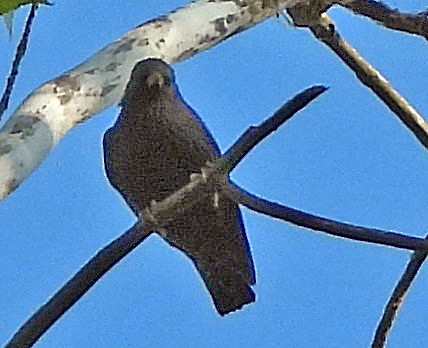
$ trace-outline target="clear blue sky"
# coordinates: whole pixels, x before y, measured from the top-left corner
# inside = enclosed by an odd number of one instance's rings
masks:
[[[178,83],[186,100],[198,111],[224,150],[250,125],[258,123],[295,93],[313,84],[327,84],[331,89],[252,152],[233,173],[233,178],[244,187],[264,197],[310,212],[352,223],[402,231],[421,236],[428,232],[428,153],[372,93],[358,82],[351,71],[305,30],[286,27],[277,19],[271,19],[211,49],[175,66]],[[224,318],[217,315],[207,292],[189,260],[154,235],[111,271],[39,341],[37,347],[239,347],[367,347],[385,304],[407,260],[408,252],[329,237],[243,210],[257,271],[256,303]],[[119,108],[112,107],[69,133],[44,162],[13,194],[0,204],[0,344],[4,343],[21,323],[43,303],[97,251],[132,224],[134,218],[119,196],[109,186],[103,171],[101,139],[104,131],[114,122]],[[54,7],[39,9],[30,43],[13,96],[9,113],[37,86],[79,63],[141,22],[183,5],[187,1],[67,1],[57,0]],[[428,46],[423,39],[390,31],[341,10],[332,10],[332,14],[344,36],[407,97],[421,113],[428,117]],[[418,347],[426,345],[428,337],[427,269],[423,268],[408,296],[390,338],[390,347]],[[28,7],[16,13],[13,39],[9,41],[6,30],[0,26],[0,77],[5,78]],[[427,2],[397,0],[389,4],[408,10],[422,10]]]

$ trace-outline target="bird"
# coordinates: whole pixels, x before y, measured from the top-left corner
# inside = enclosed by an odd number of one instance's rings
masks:
[[[138,62],[134,67],[120,103],[121,110],[115,124],[106,131],[103,140],[105,173],[113,187],[119,192],[133,212],[138,216],[154,201],[161,201],[188,183],[191,174],[200,172],[203,167],[221,155],[218,145],[201,119],[182,97],[175,80],[175,74],[170,65],[160,59],[150,58]],[[217,195],[220,199],[214,201],[213,196],[207,196],[192,207],[178,215],[173,221],[162,226],[163,232],[158,234],[168,243],[188,256],[195,266],[210,294],[216,310],[221,316],[240,309],[245,305],[255,301],[255,294],[251,287],[256,281],[254,264],[240,209],[236,203],[225,196]]]

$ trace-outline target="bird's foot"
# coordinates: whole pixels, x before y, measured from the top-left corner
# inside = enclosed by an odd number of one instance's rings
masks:
[[[199,179],[203,180],[203,177],[201,173],[191,173],[190,176],[190,181],[193,182],[198,181]]]
[[[201,173],[191,173],[190,175],[190,179],[192,182],[200,179],[203,183],[207,183],[208,181],[209,173],[213,167],[215,167],[213,162],[209,161],[206,161],[204,166],[201,168]]]
[[[157,207],[157,203],[154,199],[150,202],[150,206],[145,208],[144,210],[143,217],[151,223],[155,225],[159,225],[159,224],[154,214],[153,215],[153,211],[156,211]]]
[[[205,167],[207,168],[211,168],[211,169],[215,167],[215,162],[207,160],[205,163]]]
[[[213,197],[213,205],[215,209],[219,208],[219,204],[220,196],[218,192],[216,191],[215,190]]]
[[[205,163],[205,166],[201,168],[202,176],[207,176],[207,171],[212,170],[214,167],[215,169],[215,163],[211,161],[207,160]],[[213,207],[217,209],[218,207],[219,209],[220,195],[218,191],[217,191],[215,191],[213,195]]]
[[[214,162],[208,160],[205,162],[205,166],[201,168],[201,173],[205,183],[208,179],[208,175],[210,171],[212,171],[215,166]]]
[[[150,208],[151,210],[155,210],[156,209],[158,204],[157,204],[156,200],[151,200],[150,203]]]
[[[194,173],[190,174],[190,180],[192,181],[201,180],[203,184],[204,183],[207,183],[209,175],[212,174],[212,171],[215,166],[214,162],[209,161],[207,160],[204,165],[201,169],[201,173]],[[219,208],[220,195],[216,190],[213,194],[213,207],[215,208]]]

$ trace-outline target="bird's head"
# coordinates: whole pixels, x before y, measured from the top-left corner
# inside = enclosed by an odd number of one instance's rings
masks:
[[[164,94],[165,93],[174,93],[175,89],[175,77],[172,68],[162,60],[153,58],[150,58],[139,62],[135,65],[132,71],[131,76],[125,91],[124,98],[128,100],[131,98],[138,98],[143,95],[146,97]]]

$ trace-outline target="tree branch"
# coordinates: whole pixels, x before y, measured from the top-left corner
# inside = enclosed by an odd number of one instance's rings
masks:
[[[269,201],[248,192],[233,183],[221,187],[228,197],[252,210],[293,224],[299,226],[331,235],[343,238],[410,250],[417,250],[419,249],[428,250],[428,241],[422,238],[415,237],[395,232],[381,230],[348,224],[314,215],[285,206],[275,202]]]
[[[337,4],[346,8],[354,12],[355,14],[365,16],[374,20],[387,28],[421,36],[428,40],[428,17],[422,13],[418,14],[406,13],[401,12],[397,9],[392,9],[385,3],[372,0],[332,0],[326,2],[332,4]]]
[[[360,81],[374,92],[400,119],[413,133],[424,147],[428,149],[428,125],[424,119],[391,85],[378,71],[374,68],[347,42],[342,38],[336,29],[335,25],[326,13],[320,14],[320,10],[313,7],[302,6],[298,5],[288,11],[296,25],[301,26],[308,27],[316,37],[330,48],[353,70]]]
[[[428,255],[427,251],[415,251],[412,255],[408,264],[402,276],[396,286],[386,306],[382,317],[376,330],[372,344],[372,348],[381,348],[385,346],[386,340],[397,314],[403,303],[404,298],[417,274],[426,259]],[[427,235],[426,239],[428,239]]]
[[[207,178],[200,177],[194,180],[161,202],[157,203],[151,208],[147,208],[135,225],[124,234],[97,253],[94,257],[43,306],[30,318],[26,321],[8,343],[6,348],[25,347],[30,347],[75,303],[105,274],[115,265],[149,236],[151,230],[155,228],[162,234],[162,224],[172,219],[178,214],[194,205],[202,197],[208,193],[212,186],[209,179],[214,180],[218,177],[217,173],[226,173],[229,165],[240,161],[256,144],[248,139],[252,134],[247,131],[233,147],[243,149],[239,151],[229,150],[229,153],[235,153],[234,157],[222,157],[216,160],[206,172]],[[268,129],[263,132],[264,136],[258,136],[257,144],[311,101],[327,89],[321,86],[316,86],[303,91],[289,101],[274,114],[271,118],[264,122]],[[276,123],[276,127],[272,127],[272,123]]]
[[[327,90],[325,86],[313,86],[299,93],[281,106],[273,115],[256,127],[251,127],[241,135],[235,143],[228,149],[224,155],[216,160],[207,167],[203,169],[203,176],[198,177],[162,201],[157,203],[151,208],[150,212],[158,223],[162,225],[174,219],[176,215],[192,206],[199,200],[212,191],[211,187],[219,185],[217,184],[228,186],[228,173],[257,145],[303,108]],[[179,206],[175,203],[179,201]]]
[[[246,131],[232,147],[227,151],[226,155],[218,159],[207,168],[205,172],[206,177],[200,176],[164,200],[147,209],[137,223],[123,235],[103,249],[92,259],[18,330],[6,347],[28,347],[35,343],[48,329],[58,319],[76,302],[106,273],[149,235],[151,230],[155,228],[162,234],[162,225],[184,210],[189,208],[212,189],[212,184],[221,177],[227,177],[224,173],[234,166],[253,148],[282,124],[298,111],[326,90],[323,86],[315,86],[304,91],[289,101],[270,118],[257,127],[253,127]],[[402,235],[395,233],[349,225],[342,223],[308,214],[267,201],[249,194],[235,186],[228,188],[232,184],[223,180],[222,188],[228,196],[256,211],[305,227],[326,232],[333,235],[408,249],[421,249],[428,250],[428,241],[419,238]],[[255,135],[256,140],[252,139]]]
[[[276,14],[276,9],[264,5],[264,0],[197,0],[166,15],[149,21],[132,30],[119,39],[107,46],[78,66],[41,86],[30,94],[19,107],[0,131],[0,201],[20,185],[20,184],[40,163],[70,129],[118,101],[122,95],[132,69],[136,62],[148,57],[158,57],[170,63],[186,59],[221,42],[226,39]],[[278,5],[282,8],[305,0],[278,0]]]
[[[10,340],[5,347],[10,348],[18,348],[30,347],[75,303],[108,271],[150,235],[149,228],[142,223],[137,223],[120,237],[101,250],[70,279],[48,302],[38,309],[36,313],[29,318]]]

